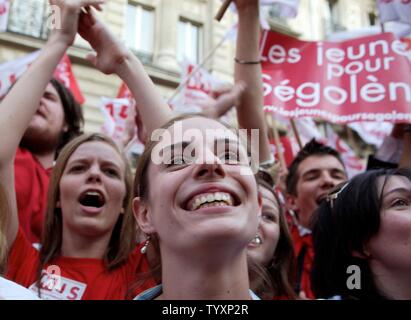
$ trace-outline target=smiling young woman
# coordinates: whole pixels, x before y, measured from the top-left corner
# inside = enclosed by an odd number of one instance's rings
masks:
[[[171,163],[154,164],[151,157],[154,148],[158,142],[148,144],[140,160],[136,173],[134,190],[136,198],[133,203],[134,212],[141,230],[145,233],[148,240],[148,249],[156,256],[154,260],[161,261],[161,271],[157,276],[162,284],[137,298],[164,299],[250,299],[255,297],[250,291],[247,262],[247,246],[257,232],[258,218],[261,212],[261,198],[258,194],[256,181],[248,162],[240,161],[247,158],[247,151],[235,134],[220,122],[199,116],[186,115],[172,120],[162,127],[172,136],[176,127],[182,125],[182,135],[175,137],[171,144],[175,146],[188,141],[195,150],[196,158],[192,161],[187,161],[181,153],[172,153],[171,158],[167,154],[168,150],[175,150],[171,146],[165,147],[163,156],[171,159]],[[220,139],[237,141],[237,150],[216,148],[216,144]],[[221,133],[215,135],[215,139],[202,139],[207,129]],[[198,133],[194,135],[184,134],[194,130]],[[233,158],[235,153],[237,161]]]

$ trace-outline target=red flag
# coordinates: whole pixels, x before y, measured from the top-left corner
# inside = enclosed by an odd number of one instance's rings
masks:
[[[85,101],[85,99],[81,92],[73,72],[72,71],[71,62],[67,54],[65,54],[59,63],[54,73],[54,77],[65,85],[65,87],[69,89],[78,103],[83,104]]]
[[[5,95],[13,84],[27,69],[37,58],[41,51],[36,51],[20,58],[8,61],[0,65],[0,98]],[[71,64],[69,57],[65,54],[56,68],[53,76],[65,85],[72,93],[74,97],[81,105],[85,100],[80,90],[74,75],[72,71]]]
[[[117,99],[121,99],[123,98],[130,99],[134,99],[132,94],[127,85],[123,82],[119,89],[117,96]]]
[[[289,167],[293,160],[296,154],[296,153],[293,147],[293,143],[290,138],[291,137],[284,135],[286,136],[280,136],[280,149],[282,150],[277,150],[276,144],[274,139],[270,139],[269,144],[270,142],[271,151],[277,160],[279,160],[279,153],[281,153],[284,155],[284,159],[286,163],[286,166]]]

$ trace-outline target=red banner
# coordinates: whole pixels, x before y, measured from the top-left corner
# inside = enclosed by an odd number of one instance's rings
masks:
[[[385,33],[337,43],[331,42],[308,42],[270,31],[264,31],[261,48],[265,103],[265,111],[292,118],[299,117],[314,117],[321,118],[334,123],[344,123],[366,121],[411,122],[411,51],[407,51],[407,45],[399,40],[395,39],[391,33]]]
[[[40,51],[36,51],[22,57],[0,64],[0,98],[3,98],[10,88],[24,73],[40,54]],[[76,79],[72,70],[71,63],[69,57],[65,54],[55,70],[53,76],[58,80],[64,84],[67,89],[71,90],[72,94],[78,103],[83,104],[85,100],[80,90]]]

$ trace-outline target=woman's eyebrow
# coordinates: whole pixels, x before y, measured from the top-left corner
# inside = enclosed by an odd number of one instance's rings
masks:
[[[100,162],[104,165],[108,165],[116,167],[118,169],[120,169],[120,165],[117,163],[113,161],[106,159],[104,160],[103,160]]]
[[[401,194],[411,193],[411,189],[406,188],[402,187],[398,188],[391,190],[383,195],[383,199],[387,197],[392,194],[397,193],[403,193]]]
[[[86,163],[88,162],[88,158],[86,157],[79,157],[77,158],[71,159],[67,162],[67,166],[68,165],[75,163]]]
[[[171,145],[165,146],[162,150],[163,154],[168,153],[174,153],[174,150],[183,150],[191,143],[187,141],[182,141]]]

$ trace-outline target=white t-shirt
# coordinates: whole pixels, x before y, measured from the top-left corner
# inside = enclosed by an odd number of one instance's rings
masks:
[[[40,300],[35,294],[35,293],[28,289],[15,283],[4,278],[0,276],[0,300]]]

